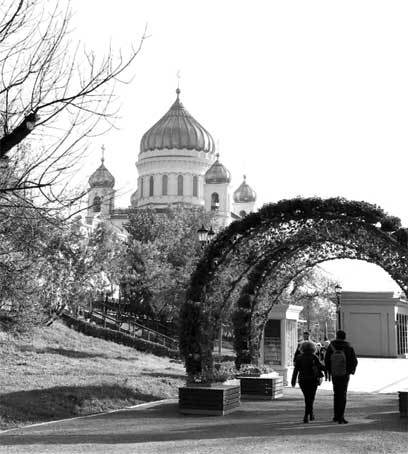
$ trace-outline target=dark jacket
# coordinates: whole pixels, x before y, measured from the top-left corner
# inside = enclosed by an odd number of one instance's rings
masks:
[[[314,380],[318,381],[318,377],[315,376],[313,372],[313,365],[317,366],[319,377],[323,377],[324,366],[316,355],[311,352],[305,352],[301,353],[296,357],[294,370],[292,376],[291,384],[294,386],[296,382],[296,379],[299,373],[299,382],[307,380],[313,381]]]
[[[343,350],[345,354],[346,358],[346,369],[347,375],[354,374],[358,363],[355,352],[353,348],[347,341],[338,339],[334,339],[330,344],[327,349],[325,357],[325,365],[326,369],[330,374],[331,368],[331,356],[335,350]]]
[[[299,342],[298,343],[296,350],[294,354],[293,362],[295,365],[296,357],[302,353],[302,346],[304,342],[315,342],[310,339],[307,340],[302,340]]]

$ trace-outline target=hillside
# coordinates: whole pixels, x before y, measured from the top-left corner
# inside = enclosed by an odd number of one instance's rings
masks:
[[[50,327],[43,327],[35,331],[32,337],[15,338],[0,331],[0,352],[2,373],[0,375],[0,429],[37,422],[89,414],[134,405],[138,403],[177,396],[179,386],[184,385],[185,374],[182,362],[138,352],[134,349],[81,334],[57,322]]]

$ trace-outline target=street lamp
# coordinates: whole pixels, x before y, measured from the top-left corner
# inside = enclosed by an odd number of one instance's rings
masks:
[[[205,227],[203,223],[201,227],[201,228],[197,230],[198,238],[199,241],[203,249],[207,244],[209,244],[214,237],[215,233],[211,225],[208,231]],[[221,319],[220,323],[219,334],[219,344],[218,349],[220,356],[222,352],[223,325]]]
[[[341,330],[341,300],[342,288],[338,283],[335,287],[336,299],[336,308],[337,320],[338,330]]]
[[[208,230],[202,225],[200,229],[197,230],[198,238],[200,243],[203,247],[209,243],[213,238],[215,234],[211,225],[209,230]]]

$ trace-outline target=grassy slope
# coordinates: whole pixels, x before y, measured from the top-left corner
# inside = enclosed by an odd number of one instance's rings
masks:
[[[0,332],[0,429],[8,428],[29,423],[89,414],[132,405],[142,402],[177,396],[179,386],[183,385],[185,381],[184,368],[180,362],[139,352],[131,348],[80,334],[59,323],[56,323],[50,327],[38,329],[31,338],[23,338],[17,339]]]

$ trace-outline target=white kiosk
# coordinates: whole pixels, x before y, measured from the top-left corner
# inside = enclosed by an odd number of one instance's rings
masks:
[[[301,306],[284,304],[280,304],[273,307],[269,315],[269,319],[265,325],[261,347],[260,357],[264,364],[270,366],[283,377],[284,384],[287,385],[293,370],[293,359],[298,343],[298,331],[297,327],[300,313],[304,307]]]

